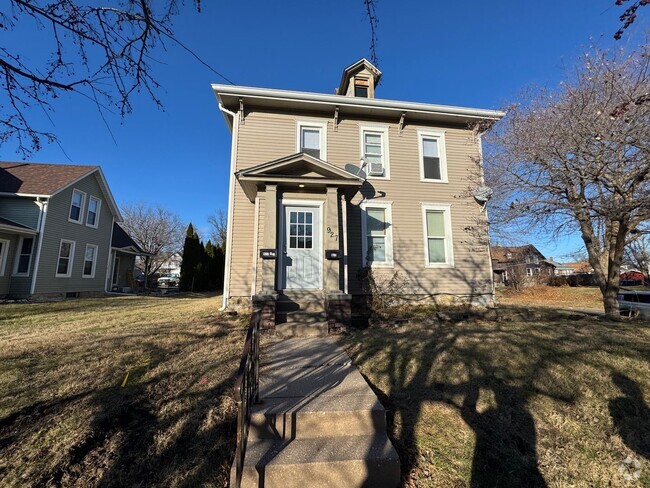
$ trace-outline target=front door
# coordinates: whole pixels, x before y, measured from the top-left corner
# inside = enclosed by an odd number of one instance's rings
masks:
[[[284,205],[283,225],[282,289],[322,289],[321,235],[320,206],[310,206]]]

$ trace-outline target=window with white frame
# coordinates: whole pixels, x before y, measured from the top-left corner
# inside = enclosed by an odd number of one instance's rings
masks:
[[[326,140],[327,122],[303,121],[298,121],[297,126],[297,152],[302,152],[325,161],[327,157],[326,150]]]
[[[422,181],[442,182],[447,182],[447,171],[445,141],[445,133],[441,131],[418,131],[419,139],[420,166],[421,178]]]
[[[453,254],[453,248],[451,226],[451,209],[449,204],[422,204],[425,245],[426,267],[453,267],[454,263]]]
[[[95,274],[95,268],[97,257],[98,247],[97,245],[87,244],[85,249],[83,271],[82,276],[86,278],[94,278]]]
[[[59,252],[56,272],[55,277],[70,277],[71,275],[74,255],[75,245],[76,245],[75,241],[71,241],[62,239],[60,243],[60,247]]]
[[[80,190],[74,189],[72,195],[69,216],[69,221],[77,223],[82,223],[83,208],[85,201],[86,194]]]
[[[533,275],[533,268],[526,268],[526,274],[528,277],[532,277]]]
[[[392,227],[391,204],[386,202],[378,203],[374,203],[362,204],[362,210],[363,252],[365,264],[374,267],[393,267],[393,261]]]
[[[34,244],[34,238],[30,237],[22,237],[19,243],[17,257],[13,275],[21,276],[25,276],[29,275],[31,267],[31,261]]]
[[[365,170],[370,178],[389,178],[388,132],[388,128],[381,126],[360,126],[361,156],[366,162]]]
[[[99,216],[101,205],[101,199],[91,196],[89,200],[87,212],[86,225],[90,227],[97,228],[98,226]]]
[[[0,276],[4,276],[5,269],[9,250],[10,240],[0,239]]]

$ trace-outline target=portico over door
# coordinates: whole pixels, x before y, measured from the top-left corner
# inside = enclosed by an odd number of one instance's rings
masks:
[[[322,261],[323,257],[321,241],[321,208],[318,204],[312,205],[303,205],[283,204],[283,217],[281,266],[280,289],[322,289]]]

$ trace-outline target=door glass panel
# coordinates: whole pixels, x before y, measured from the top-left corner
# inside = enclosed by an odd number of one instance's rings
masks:
[[[311,211],[291,211],[289,217],[290,224],[289,227],[289,249],[311,249],[313,245],[313,215]]]

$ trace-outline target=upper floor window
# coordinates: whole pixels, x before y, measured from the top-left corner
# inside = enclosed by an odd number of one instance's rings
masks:
[[[91,244],[87,244],[86,246],[84,258],[84,264],[82,276],[85,278],[95,278],[95,271],[97,255],[98,246]]]
[[[369,265],[373,267],[393,267],[393,262],[392,225],[391,204],[387,202],[383,202],[377,203],[373,202],[366,204],[362,204],[362,228],[364,236],[363,246],[363,254],[365,257],[365,265]]]
[[[55,277],[70,277],[71,275],[75,247],[76,243],[72,241],[61,239],[57,267]]]
[[[388,179],[390,176],[389,169],[388,132],[388,127],[382,126],[360,126],[361,152],[361,157],[365,159],[366,163],[365,170],[369,177],[374,178],[383,178]]]
[[[364,78],[356,78],[354,86],[354,96],[357,97],[368,98],[369,84],[369,80]]]
[[[34,238],[30,237],[22,237],[19,243],[18,250],[18,254],[14,270],[14,275],[20,275],[25,276],[29,275],[34,242]]]
[[[327,122],[302,121],[298,121],[297,126],[297,133],[298,137],[297,144],[297,152],[302,152],[325,161],[327,157],[326,150],[326,140]]]
[[[95,197],[91,196],[89,200],[88,208],[87,212],[86,225],[94,228],[98,228],[99,215],[101,204],[101,200]]]
[[[77,223],[82,223],[83,207],[85,202],[86,194],[78,190],[74,189],[72,194],[70,210],[69,215],[69,221]]]
[[[454,267],[452,236],[451,227],[450,205],[442,204],[422,204],[425,245],[425,253],[426,259],[425,263],[427,267]]]
[[[447,182],[447,175],[446,154],[444,132],[426,130],[428,131],[418,131],[419,139],[420,165],[421,181],[443,182]]]

